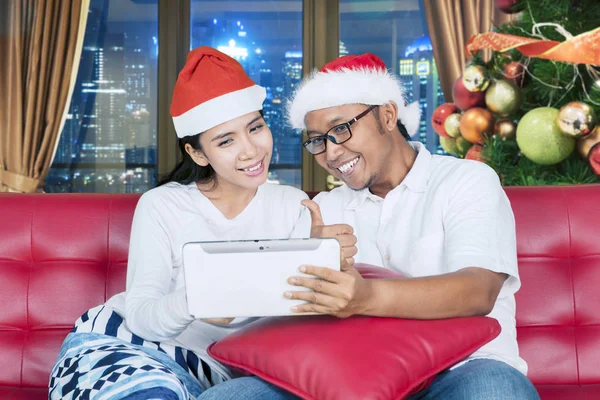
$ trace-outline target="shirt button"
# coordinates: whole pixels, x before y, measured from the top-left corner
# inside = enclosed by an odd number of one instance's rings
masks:
[[[391,255],[387,254],[386,253],[385,258],[388,262],[390,260],[390,256]]]

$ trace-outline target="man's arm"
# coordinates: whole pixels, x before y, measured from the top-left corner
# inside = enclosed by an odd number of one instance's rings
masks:
[[[455,272],[442,275],[428,277],[393,280],[365,280],[366,285],[372,286],[368,290],[373,294],[363,303],[364,310],[361,314],[377,316],[423,319],[435,319],[464,316],[485,315],[490,314],[507,275],[476,267],[470,267]]]
[[[507,275],[476,267],[470,267],[451,273],[436,276],[417,278],[385,279],[364,280],[355,268],[351,268],[340,272],[321,267],[307,266],[303,272],[322,278],[322,280],[309,279],[297,277],[291,279],[290,284],[311,288],[313,292],[287,292],[285,297],[307,301],[307,304],[294,307],[295,312],[314,312],[335,315],[342,318],[357,314],[374,316],[421,319],[436,319],[490,314]]]

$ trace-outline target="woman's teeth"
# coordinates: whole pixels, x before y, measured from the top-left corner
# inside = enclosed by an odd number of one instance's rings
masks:
[[[260,163],[253,167],[249,168],[242,169],[244,170],[242,171],[248,172],[252,172],[257,170],[262,166],[262,162],[260,162]]]
[[[356,158],[352,160],[347,163],[342,165],[343,166],[338,167],[338,169],[341,173],[345,173],[347,172],[358,162],[359,158],[360,157],[356,157]]]

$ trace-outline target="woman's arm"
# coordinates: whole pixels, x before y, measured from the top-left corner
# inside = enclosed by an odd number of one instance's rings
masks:
[[[156,196],[156,192],[148,192],[140,199],[134,215],[131,234],[127,275],[126,304],[126,322],[131,331],[147,340],[160,341],[171,339],[179,335],[194,319],[188,312],[185,287],[176,291],[170,292],[173,268],[171,246],[168,232],[162,220],[160,198]]]

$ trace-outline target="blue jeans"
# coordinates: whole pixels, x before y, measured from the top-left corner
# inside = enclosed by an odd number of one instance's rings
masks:
[[[428,388],[410,397],[409,400],[427,400],[432,399],[459,400],[539,400],[540,398],[535,388],[528,378],[514,368],[507,364],[499,361],[488,359],[475,359],[453,370],[448,370],[439,374]]]
[[[469,362],[455,369],[440,373],[428,388],[410,397],[409,400],[425,400],[432,399],[455,400],[539,400],[539,395],[530,381],[517,370],[505,363],[498,361],[486,359],[477,359]],[[297,397],[256,377],[246,377],[233,379],[217,385],[202,393],[198,400],[215,400],[220,399],[243,400],[257,399],[278,400],[296,399]]]
[[[198,398],[198,400],[250,400],[254,399],[275,400],[287,400],[298,399],[296,396],[265,381],[257,377],[253,376],[251,377],[242,377],[229,380],[218,384],[204,391]]]

